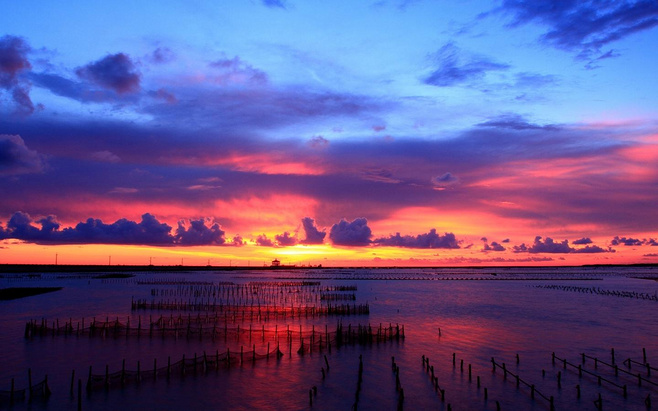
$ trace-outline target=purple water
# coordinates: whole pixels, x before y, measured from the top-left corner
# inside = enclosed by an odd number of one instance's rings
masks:
[[[145,371],[166,365],[168,357],[173,361],[209,353],[255,349],[265,353],[269,339],[242,339],[133,336],[109,337],[66,335],[23,337],[27,320],[69,321],[117,319],[136,325],[140,318],[179,315],[176,311],[131,310],[131,299],[159,300],[168,297],[152,296],[152,290],[175,292],[181,285],[137,284],[139,280],[246,284],[250,282],[319,281],[322,286],[347,285],[356,287],[354,304],[369,303],[370,315],[289,318],[251,323],[253,329],[277,329],[335,330],[337,322],[355,325],[404,325],[405,340],[342,347],[298,355],[299,341],[278,340],[284,356],[194,373],[127,383],[123,386],[82,392],[82,408],[95,410],[138,409],[257,409],[318,410],[351,409],[356,398],[360,354],[364,365],[357,409],[397,410],[399,399],[391,358],[395,356],[406,409],[470,410],[497,410],[497,402],[502,410],[550,410],[549,403],[522,383],[517,387],[515,373],[547,397],[553,396],[556,410],[596,409],[594,401],[601,395],[604,410],[646,410],[647,395],[658,405],[658,370],[649,376],[646,369],[634,363],[631,377],[588,359],[583,366],[581,353],[612,363],[612,347],[619,370],[629,370],[622,362],[629,358],[642,363],[645,350],[648,364],[658,364],[658,301],[565,290],[566,286],[614,292],[658,293],[658,270],[649,267],[612,268],[323,270],[141,273],[130,279],[93,280],[90,275],[45,273],[35,279],[22,274],[4,274],[0,287],[64,287],[59,291],[0,303],[0,390],[9,390],[13,377],[17,389],[26,388],[28,367],[36,383],[48,374],[51,398],[17,401],[11,406],[3,399],[0,409],[78,409],[77,380],[86,383],[90,365],[94,374],[121,371],[123,359],[127,369],[136,370],[138,360]],[[586,374],[579,378],[578,369],[552,361],[552,353],[628,389],[626,398],[620,388]],[[420,358],[427,356],[445,396],[443,402]],[[513,375],[491,367],[492,356]],[[75,372],[76,390],[70,395],[71,372]],[[304,294],[287,293],[288,301],[304,298]],[[322,378],[326,354],[330,368]],[[309,389],[318,388],[310,405]],[[638,386],[637,372],[647,381]],[[238,322],[244,331],[250,322]],[[199,314],[186,311],[183,316]],[[580,385],[580,399],[575,386]],[[556,383],[560,372],[561,386]]]

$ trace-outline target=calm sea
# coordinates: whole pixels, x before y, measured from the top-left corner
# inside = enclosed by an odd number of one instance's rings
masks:
[[[391,269],[348,269],[204,272],[135,272],[131,278],[97,278],[95,274],[73,273],[3,274],[0,287],[64,287],[58,291],[0,303],[0,391],[9,391],[13,378],[16,391],[28,387],[28,368],[34,385],[47,375],[51,397],[16,398],[11,406],[6,393],[0,396],[0,409],[95,410],[261,409],[282,410],[448,410],[550,410],[550,397],[556,410],[595,410],[599,402],[605,410],[647,410],[647,399],[658,409],[658,368],[658,337],[658,270],[650,267],[595,267],[587,268]],[[376,335],[381,326],[383,336],[404,329],[404,337],[339,344],[334,338],[339,323],[343,330],[367,327]],[[26,323],[60,325],[60,331],[25,338]],[[99,324],[107,320],[132,329],[128,335],[117,328],[89,333],[88,327],[94,320]],[[184,357],[189,361],[196,356],[198,367],[181,370],[172,366],[167,377],[167,363],[176,364]],[[351,307],[350,315],[322,312],[329,305]],[[107,387],[102,376],[126,370],[123,384],[114,378]],[[166,308],[132,307],[133,301],[170,304]],[[230,366],[207,359],[228,353],[234,356]],[[254,359],[252,352],[266,354],[268,347],[284,355]],[[101,382],[86,390],[90,371]],[[353,315],[353,309],[367,305],[370,313]],[[169,331],[148,322],[169,321]],[[133,378],[139,364],[141,380]],[[73,329],[68,332],[62,327],[69,321]],[[83,392],[78,396],[78,379],[82,382]],[[180,332],[171,332],[176,321]]]

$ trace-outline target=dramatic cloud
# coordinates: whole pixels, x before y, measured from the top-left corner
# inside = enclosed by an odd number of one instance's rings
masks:
[[[32,225],[32,219],[27,213],[19,212],[15,212],[8,222],[5,230],[1,231],[4,239],[12,238],[32,242],[49,241],[55,231],[59,229],[59,225],[54,216],[49,216],[45,218],[41,219],[35,222],[42,224],[40,229]]]
[[[326,230],[321,231],[316,227],[315,220],[309,217],[304,217],[302,220],[302,224],[305,235],[305,239],[300,242],[303,244],[322,244],[326,235]]]
[[[514,252],[544,253],[569,253],[574,250],[568,244],[568,239],[561,242],[555,242],[552,238],[548,237],[543,242],[541,236],[536,236],[533,245],[528,248],[524,243],[519,246],[514,246]]]
[[[342,219],[339,223],[332,225],[329,236],[334,245],[345,246],[364,246],[370,244],[370,239],[372,236],[371,229],[368,227],[366,218],[357,218],[351,222]]]
[[[585,254],[609,252],[616,252],[611,249],[607,250],[595,245],[589,245],[583,248],[576,249],[569,246],[568,239],[561,242],[555,242],[552,238],[548,237],[543,242],[541,236],[536,236],[532,246],[526,246],[524,243],[518,246],[514,246],[513,249],[515,253],[523,252],[534,253],[558,253],[562,254],[573,253],[581,253]],[[580,244],[587,244],[588,237],[578,240]]]
[[[17,113],[28,115],[34,113],[34,106],[29,96],[30,84],[21,74],[30,70],[32,66],[28,60],[27,55],[31,48],[22,38],[8,35],[0,38],[0,89],[3,89],[9,93],[17,107]]]
[[[482,239],[480,240],[484,242],[482,251],[484,252],[491,251],[495,251],[499,252],[504,251],[507,249],[497,242],[493,242],[489,243],[487,239],[483,237]]]
[[[66,242],[85,243],[120,244],[163,245],[173,244],[172,238],[170,232],[172,228],[168,225],[164,223],[160,223],[153,215],[147,213],[142,215],[142,219],[139,223],[125,219],[121,219],[111,224],[106,224],[98,219],[89,219],[84,223],[79,223],[73,228],[67,228],[62,231],[60,238]]]
[[[11,238],[31,242],[61,244],[73,243],[88,244],[124,244],[147,245],[170,245],[174,244],[174,238],[170,235],[171,227],[166,224],[158,222],[156,218],[148,213],[143,215],[140,223],[125,219],[121,219],[111,224],[105,224],[100,220],[91,218],[84,222],[78,223],[75,227],[59,230],[60,225],[52,215],[35,222],[42,225],[40,229],[32,225],[33,220],[28,214],[21,212],[16,212],[10,219],[3,234],[5,239]]]
[[[588,246],[579,249],[575,249],[574,248],[573,253],[597,253],[610,252],[614,253],[616,251],[613,249],[609,249],[607,250],[595,245],[590,246],[589,244]]]
[[[178,226],[175,237],[177,244],[184,245],[221,245],[225,243],[224,232],[216,222],[209,227],[205,225],[206,222],[203,218],[198,220],[190,220],[187,229],[184,221],[178,222]]]
[[[76,70],[78,76],[104,88],[115,91],[118,94],[134,93],[140,90],[140,76],[129,56],[123,53],[116,53],[118,54],[109,55],[93,63],[87,65]]]
[[[270,239],[264,234],[258,236],[256,240],[256,244],[260,246],[270,247],[274,247],[275,246],[274,242]]]
[[[449,42],[439,49],[433,57],[436,67],[432,73],[423,80],[427,84],[442,87],[454,86],[466,83],[483,78],[488,72],[495,71],[507,70],[510,65],[495,62],[483,56],[466,56],[461,49],[451,42]]]
[[[289,232],[288,233],[287,231],[282,234],[275,235],[275,239],[278,246],[282,246],[283,247],[296,245],[298,241],[296,237],[297,236],[291,236]]]
[[[34,221],[26,212],[15,212],[7,223],[6,228],[0,226],[0,239],[14,239],[43,244],[119,244],[168,246],[172,245],[187,246],[212,245],[222,245],[226,244],[225,233],[216,222],[210,226],[205,224],[211,220],[206,219],[179,221],[175,236],[171,236],[172,227],[164,223],[160,223],[153,215],[145,213],[139,223],[125,219],[120,219],[111,224],[105,224],[99,219],[90,218],[84,222],[79,223],[74,227],[70,227],[60,230],[60,224],[54,216],[48,216]],[[242,245],[241,237],[235,236],[232,245]],[[42,227],[37,227],[34,222]]]
[[[446,249],[456,249],[460,247],[453,233],[446,233],[443,235],[437,234],[436,229],[432,229],[427,233],[414,236],[401,236],[399,232],[388,237],[375,239],[373,242],[379,245],[386,246],[410,248],[429,249],[437,248]]]
[[[24,140],[18,135],[10,135],[0,134],[0,176],[5,175],[12,175],[41,172],[44,168],[45,162],[42,156],[35,151],[28,148],[25,144]]]
[[[640,239],[636,238],[624,237],[615,236],[611,241],[611,245],[615,246],[619,245],[630,246],[639,246],[646,245],[657,246],[658,242],[653,238],[647,239]]]
[[[565,50],[578,52],[580,57],[589,58],[597,54],[606,54],[600,50],[605,46],[637,32],[649,29],[658,25],[658,3],[652,0],[606,1],[589,0],[556,2],[552,1],[517,0],[505,0],[501,9],[512,14],[514,18],[513,24],[518,25],[536,22],[549,28],[540,38],[543,42]]]

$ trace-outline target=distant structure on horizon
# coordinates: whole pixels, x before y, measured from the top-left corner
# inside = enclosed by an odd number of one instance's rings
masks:
[[[295,267],[295,265],[283,265],[279,260],[275,258],[276,259],[272,260],[271,265],[270,267],[275,268],[286,268]]]

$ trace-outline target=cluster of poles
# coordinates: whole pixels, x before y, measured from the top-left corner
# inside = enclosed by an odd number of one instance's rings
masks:
[[[124,359],[121,370],[110,373],[107,365],[104,374],[93,374],[91,365],[86,387],[87,391],[91,391],[100,389],[119,388],[131,383],[137,383],[147,380],[157,380],[159,376],[168,379],[178,376],[183,377],[188,374],[206,373],[210,370],[218,370],[222,368],[229,368],[235,365],[242,365],[248,362],[254,363],[258,360],[273,358],[279,358],[284,355],[277,346],[274,350],[270,350],[269,342],[267,350],[264,354],[257,353],[255,344],[251,351],[244,351],[244,347],[240,347],[240,352],[227,350],[221,353],[217,350],[215,354],[208,355],[204,351],[203,356],[199,356],[195,353],[192,358],[187,358],[183,354],[182,360],[172,363],[169,356],[166,366],[158,367],[156,359],[153,360],[153,367],[148,369],[142,367],[138,360],[136,370],[127,370]],[[73,371],[71,381],[71,392],[73,392],[75,374]]]
[[[17,389],[15,386],[15,379],[11,378],[11,385],[9,390],[0,390],[0,404],[7,403],[11,405],[18,401],[23,401],[27,398],[28,402],[38,398],[47,398],[52,394],[48,384],[48,378],[47,374],[42,381],[33,384],[31,369],[28,369],[28,388]]]
[[[325,349],[331,349],[331,345],[339,347],[343,345],[367,344],[404,339],[404,325],[390,323],[385,327],[381,322],[378,326],[356,324],[345,326],[339,320],[334,331],[329,331],[327,324],[322,331],[313,325],[304,330],[300,323],[298,331],[288,325],[280,330],[277,324],[274,328],[263,326],[255,329],[251,323],[248,327],[228,327],[228,323],[217,324],[221,317],[187,315],[175,317],[160,317],[155,321],[149,320],[149,326],[141,327],[141,317],[136,328],[130,327],[129,318],[126,324],[119,322],[118,318],[114,321],[98,321],[94,320],[85,328],[84,319],[74,327],[72,319],[60,325],[59,320],[54,320],[50,326],[45,319],[29,321],[26,325],[25,338],[65,335],[69,336],[110,337],[154,337],[177,336],[191,338],[209,337],[213,340],[220,339],[252,342],[252,339],[270,340],[277,344],[283,336],[292,351],[293,341],[298,340],[300,345],[298,353],[302,354]]]
[[[306,318],[319,316],[346,315],[368,315],[370,311],[369,304],[330,304],[318,306],[302,304],[296,305],[271,305],[249,304],[227,305],[215,302],[177,301],[162,300],[158,301],[149,301],[141,300],[133,300],[131,306],[133,311],[140,310],[157,310],[215,312],[226,312],[231,315],[258,321],[265,321],[289,318]]]
[[[601,289],[600,287],[586,287],[576,286],[554,285],[536,285],[535,288],[540,288],[549,289],[588,294],[593,294],[626,298],[654,301],[658,302],[658,293],[651,294],[647,293],[642,293],[634,291],[622,291]]]
[[[636,381],[639,388],[644,386],[658,387],[658,382],[651,380],[651,370],[658,371],[649,364],[646,360],[646,349],[643,347],[643,362],[635,361],[629,358],[622,363],[628,368],[626,369],[619,367],[615,360],[614,347],[611,351],[611,360],[610,362],[582,353],[581,354],[581,364],[575,364],[568,361],[564,358],[560,358],[552,352],[552,364],[561,364],[564,370],[571,369],[578,372],[579,379],[586,375],[595,378],[599,387],[604,383],[609,386],[618,389],[626,399],[628,395],[628,384],[623,384],[619,382],[619,376],[625,376],[627,382]],[[598,398],[594,402],[597,409],[602,411],[603,405],[603,401],[599,392]],[[588,370],[584,368],[587,360],[593,361],[595,371]],[[648,393],[644,400],[647,409],[651,409],[651,397]],[[640,372],[636,373],[632,372],[632,364],[640,365]],[[599,367],[605,368],[610,373],[614,372],[614,377],[605,375]],[[577,398],[581,397],[581,389],[580,385],[576,385]],[[561,372],[558,372],[558,388],[561,388]],[[645,375],[641,372],[644,371]]]

